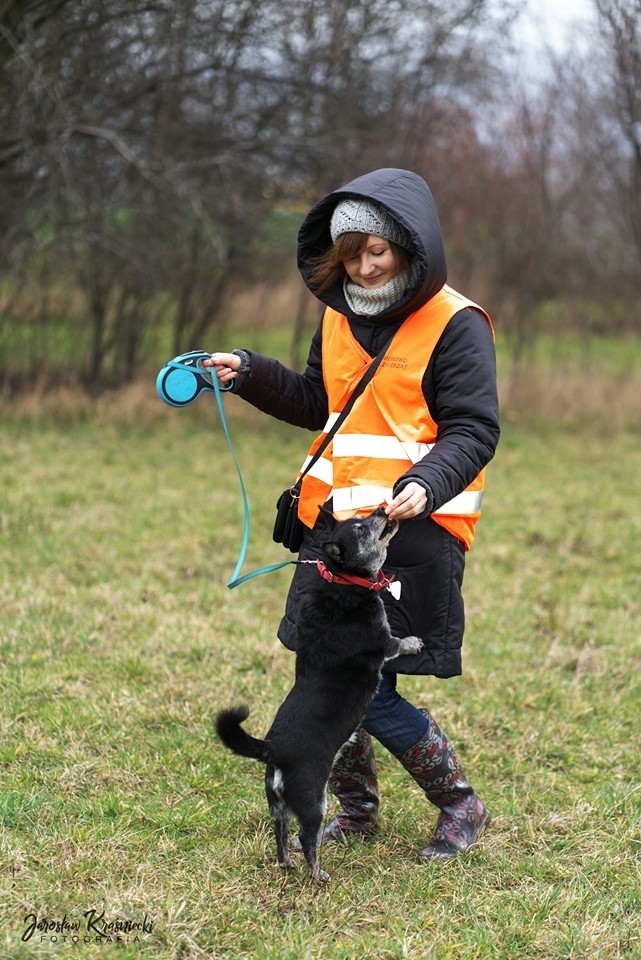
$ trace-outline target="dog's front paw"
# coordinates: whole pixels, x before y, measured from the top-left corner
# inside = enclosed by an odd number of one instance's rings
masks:
[[[417,654],[421,652],[423,648],[423,642],[419,637],[413,636],[410,636],[399,639],[399,654]]]

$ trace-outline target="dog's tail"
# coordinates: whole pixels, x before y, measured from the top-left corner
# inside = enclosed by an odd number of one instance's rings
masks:
[[[216,723],[216,730],[220,739],[225,746],[236,754],[258,760],[264,763],[268,762],[267,748],[264,741],[251,736],[241,727],[241,723],[249,716],[249,710],[245,705],[222,710],[217,714]]]

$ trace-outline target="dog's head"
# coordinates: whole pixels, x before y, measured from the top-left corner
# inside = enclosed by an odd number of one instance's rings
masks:
[[[343,521],[336,521],[329,513],[330,520],[327,516],[329,511],[324,511],[330,529],[328,538],[320,544],[329,568],[336,572],[343,572],[375,578],[385,562],[388,544],[399,528],[398,520],[389,522],[382,507],[366,518],[355,518]]]

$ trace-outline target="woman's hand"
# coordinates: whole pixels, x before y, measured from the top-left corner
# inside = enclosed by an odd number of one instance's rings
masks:
[[[417,482],[412,481],[405,485],[396,497],[389,503],[385,509],[386,514],[390,520],[407,520],[422,515],[427,508],[428,501],[426,489]]]
[[[234,380],[241,365],[241,359],[238,355],[231,353],[213,353],[209,359],[202,361],[202,367],[207,368],[214,367],[218,380],[221,385],[225,385]]]

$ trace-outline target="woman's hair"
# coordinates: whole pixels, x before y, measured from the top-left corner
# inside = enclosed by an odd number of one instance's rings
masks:
[[[333,245],[328,248],[326,252],[312,263],[313,271],[309,279],[309,283],[314,286],[314,293],[318,294],[326,291],[344,278],[346,274],[343,261],[358,256],[366,249],[369,238],[368,234],[353,232],[347,232],[339,236]],[[411,262],[411,255],[407,250],[390,240],[386,240],[392,251],[398,272],[409,270]]]

